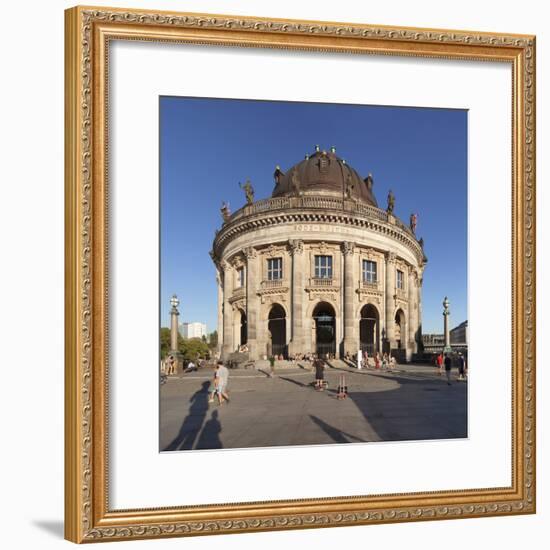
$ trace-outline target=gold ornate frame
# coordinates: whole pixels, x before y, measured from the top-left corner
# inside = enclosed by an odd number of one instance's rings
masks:
[[[75,542],[103,541],[221,533],[230,533],[534,513],[535,509],[535,40],[534,36],[272,19],[108,8],[76,7],[66,11],[66,178],[65,239],[66,261],[66,404],[65,439],[66,485],[65,538]],[[111,39],[154,41],[404,56],[496,61],[510,64],[512,71],[512,261],[512,295],[514,316],[512,326],[512,403],[512,486],[485,489],[197,506],[177,508],[113,511],[108,508],[107,453],[107,261],[107,113],[108,47]]]

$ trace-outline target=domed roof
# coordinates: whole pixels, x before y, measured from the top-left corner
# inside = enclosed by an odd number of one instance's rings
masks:
[[[327,195],[355,199],[374,206],[378,206],[372,189],[373,185],[373,180],[370,174],[364,179],[350,166],[342,159],[337,156],[333,147],[328,151],[321,151],[317,145],[315,151],[312,155],[307,155],[305,159],[284,172],[277,167],[274,174],[275,186],[272,197],[304,195]]]

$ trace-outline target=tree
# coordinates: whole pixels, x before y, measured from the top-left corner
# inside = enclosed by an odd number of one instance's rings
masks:
[[[191,360],[195,361],[199,357],[204,358],[209,354],[209,350],[208,345],[199,338],[194,338],[186,339],[182,338],[178,340],[178,347],[180,352],[185,360]]]
[[[209,334],[209,336],[208,341],[210,349],[216,349],[218,345],[218,335],[217,330],[216,330]]]
[[[170,351],[171,343],[171,333],[170,329],[165,327],[161,327],[160,332],[160,342],[161,358],[165,358]]]

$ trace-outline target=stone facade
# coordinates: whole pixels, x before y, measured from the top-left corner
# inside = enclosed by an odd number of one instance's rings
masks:
[[[221,356],[226,357],[240,348],[247,350],[252,360],[273,354],[292,355],[307,353],[329,353],[339,357],[348,352],[355,356],[360,348],[369,352],[393,350],[408,360],[418,351],[421,340],[421,298],[422,276],[426,260],[423,250],[412,230],[392,214],[365,200],[364,195],[372,192],[372,177],[365,179],[363,195],[354,196],[344,170],[340,189],[334,177],[327,183],[304,181],[313,168],[303,166],[299,172],[291,168],[293,190],[275,192],[281,184],[277,181],[273,197],[248,204],[225,219],[215,238],[211,254],[217,269],[218,295],[218,333]],[[345,163],[333,154],[317,151],[312,160],[325,154],[332,164]],[[298,182],[297,173],[305,174]]]

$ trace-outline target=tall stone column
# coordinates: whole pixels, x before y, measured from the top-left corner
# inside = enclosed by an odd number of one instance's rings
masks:
[[[446,295],[443,302],[444,312],[443,310],[444,324],[444,337],[445,341],[444,352],[446,353],[452,351],[450,340],[450,328],[449,324],[450,318],[449,301]]]
[[[172,307],[170,311],[171,319],[171,331],[170,333],[171,337],[170,341],[171,343],[170,352],[178,352],[178,324],[179,312],[177,308],[179,304],[179,301],[175,293],[172,297],[170,302]]]
[[[307,351],[304,349],[305,343],[303,311],[303,299],[304,287],[303,278],[304,274],[303,261],[303,240],[289,240],[290,251],[292,259],[291,286],[291,337],[289,345],[289,354],[293,355]]]
[[[418,324],[417,317],[418,312],[417,305],[416,275],[413,267],[409,267],[408,284],[408,308],[409,316],[408,325],[409,333],[408,337],[411,353],[417,353],[418,349],[417,348],[416,333]]]
[[[175,374],[181,371],[183,365],[182,356],[178,349],[179,319],[179,315],[178,306],[180,302],[174,293],[170,301],[171,307],[170,314],[171,318],[170,337],[170,347],[169,358],[168,358],[170,367],[169,369],[171,374]]]
[[[342,245],[342,250],[344,257],[344,353],[348,352],[353,356],[357,353],[358,347],[357,336],[357,321],[355,317],[355,278],[354,280],[355,243],[351,242],[344,242]]]
[[[395,347],[395,336],[394,332],[395,316],[395,295],[396,291],[395,286],[395,254],[389,251],[386,255],[386,260],[385,269],[386,273],[385,296],[385,318],[386,324],[385,329],[386,347],[390,350]]]
[[[232,267],[226,262],[222,262],[221,266],[223,271],[223,335],[222,358],[226,359],[229,354],[233,352],[233,316],[232,307],[229,301],[232,293],[232,279],[231,275]]]
[[[249,351],[249,358],[258,360],[259,356],[257,341],[257,334],[259,318],[259,298],[258,293],[259,281],[262,276],[257,264],[257,250],[253,247],[247,247],[244,252],[247,261],[246,274],[246,302],[247,324],[247,344]]]
[[[218,342],[216,350],[221,356],[222,349],[223,343],[223,286],[221,269],[218,264],[217,268],[218,268],[216,275],[217,291],[217,324]]]

